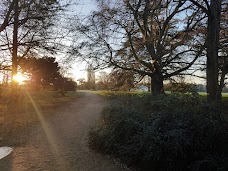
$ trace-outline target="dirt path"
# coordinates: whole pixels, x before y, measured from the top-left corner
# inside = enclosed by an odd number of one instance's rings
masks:
[[[89,129],[95,122],[98,118],[101,110],[105,103],[104,99],[96,95],[87,92],[85,96],[80,98],[68,106],[61,109],[52,117],[46,119],[42,118],[42,114],[40,114],[40,118],[41,122],[29,137],[26,144],[22,146],[15,147],[8,165],[8,171],[90,171],[115,171],[128,170],[109,157],[98,154],[88,148],[86,143],[87,133]]]

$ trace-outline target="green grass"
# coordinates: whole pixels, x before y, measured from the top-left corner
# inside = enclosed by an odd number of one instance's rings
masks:
[[[133,96],[131,97],[136,96],[141,96],[141,97],[145,96],[149,96],[150,94],[150,92],[134,91],[131,92],[127,91],[91,91],[94,93],[98,95],[100,95],[112,100],[113,99],[119,98],[122,97]],[[224,111],[227,115],[228,117],[228,93],[222,93],[222,101],[224,104]],[[207,93],[205,92],[198,92],[198,93],[202,98],[206,99],[206,97]],[[177,93],[166,92],[167,95],[175,94]],[[190,93],[184,93],[187,94],[192,94]]]
[[[91,91],[94,93],[99,95],[109,97],[124,96],[128,95],[126,96],[132,96],[139,95],[141,96],[150,94],[150,92],[134,91],[128,92],[130,91]],[[222,93],[222,100],[224,101],[228,101],[228,93]],[[197,92],[200,96],[205,97],[206,97],[207,93],[205,92]],[[170,92],[166,92],[166,94],[173,94]]]
[[[134,95],[145,94],[143,92],[133,91],[93,91],[93,93],[103,96],[109,97],[114,96],[121,96],[130,95]]]
[[[222,93],[222,101],[224,104],[224,110],[227,110],[227,111],[224,112],[228,113],[228,97],[228,93]],[[207,94],[206,92],[198,92],[198,94],[204,98],[206,98]]]

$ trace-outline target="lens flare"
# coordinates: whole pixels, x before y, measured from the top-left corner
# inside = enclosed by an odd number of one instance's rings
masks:
[[[36,113],[41,124],[43,130],[45,134],[51,149],[53,156],[54,156],[57,163],[62,171],[66,171],[68,170],[67,168],[69,167],[67,162],[65,160],[62,155],[62,152],[57,144],[56,140],[56,136],[53,131],[54,130],[51,130],[49,125],[48,123],[43,116],[42,112],[41,111],[32,97],[29,92],[25,89],[24,89],[26,94],[31,102],[32,105]]]
[[[26,79],[26,78],[23,74],[19,73],[13,76],[13,80],[20,84],[23,84]]]

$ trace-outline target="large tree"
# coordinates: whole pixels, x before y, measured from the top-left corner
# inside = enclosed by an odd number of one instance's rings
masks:
[[[55,58],[51,57],[35,58],[27,58],[23,57],[18,59],[18,64],[21,71],[21,72],[26,73],[30,79],[26,82],[31,86],[28,87],[35,89],[49,89],[51,88],[56,90],[60,90],[61,94],[65,96],[65,91],[75,91],[77,86],[76,82],[71,79],[66,77],[61,74],[61,68]]]
[[[206,71],[207,89],[208,95],[207,97],[209,102],[218,101],[222,100],[221,99],[221,89],[219,85],[219,43],[220,27],[222,8],[223,1],[224,3],[227,1],[221,0],[202,0],[198,1],[194,0],[188,0],[190,1],[207,15],[207,22],[206,51],[207,51],[206,55],[207,59],[206,64]],[[223,77],[222,75],[221,80],[222,82]]]
[[[2,7],[6,12],[2,14],[3,21],[2,28],[3,30],[1,36],[1,51],[7,56],[12,56],[12,76],[16,75],[18,67],[18,58],[28,56],[36,56],[37,53],[41,53],[44,51],[55,52],[57,45],[56,40],[57,36],[55,35],[56,29],[54,29],[55,20],[60,11],[66,6],[61,4],[58,0],[45,0],[47,1],[39,0],[28,0],[22,1],[18,0],[8,1],[5,0],[1,3],[5,5]]]
[[[119,68],[137,73],[143,76],[148,75],[151,79],[151,87],[153,95],[163,93],[163,81],[177,75],[182,74],[189,70],[200,55],[203,49],[203,45],[198,43],[199,39],[196,29],[204,17],[203,15],[199,15],[198,11],[194,9],[192,5],[183,1],[174,2],[173,0],[160,0],[154,1],[146,0],[132,1],[134,0],[118,1],[110,1],[106,0],[99,3],[99,10],[95,11],[91,17],[83,27],[79,27],[80,31],[86,35],[88,40],[93,40],[86,42],[84,39],[82,44],[78,47],[82,49],[86,47],[88,53],[82,52],[84,56],[87,56],[92,59],[100,65],[104,62]]]
[[[29,82],[36,87],[44,88],[56,85],[60,82],[62,78],[59,72],[60,70],[60,68],[55,58],[51,57],[45,57],[43,58],[19,58],[18,62],[20,69],[23,73],[28,73],[26,74],[30,76]]]

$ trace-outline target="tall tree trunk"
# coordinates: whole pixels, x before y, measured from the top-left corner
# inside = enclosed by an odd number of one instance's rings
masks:
[[[161,72],[158,72],[156,71],[151,78],[151,94],[154,96],[161,94],[164,94],[164,89],[163,80],[163,76]]]
[[[164,88],[163,79],[164,81],[163,75],[161,69],[160,62],[161,64],[161,58],[157,58],[159,59],[157,62],[157,60],[153,62],[154,67],[155,71],[154,72],[151,76],[151,92],[152,96],[155,96],[160,94],[164,94]]]
[[[222,89],[223,89],[225,85],[224,81],[225,83],[225,77],[227,73],[226,69],[227,68],[223,67],[222,72],[220,77],[220,81],[218,91],[218,100],[221,101],[222,99]]]
[[[208,19],[207,38],[206,42],[207,50],[207,67],[206,71],[207,79],[207,91],[208,95],[207,98],[209,102],[218,101],[221,94],[219,94],[218,72],[218,52],[219,46],[218,48],[219,42],[220,20],[221,10],[221,0],[211,0],[210,11],[209,9]]]
[[[17,55],[18,51],[18,33],[19,21],[18,17],[19,18],[18,1],[19,0],[16,0],[14,6],[14,19],[13,36],[13,44],[12,61],[12,92],[13,94],[17,94],[17,83],[13,78],[17,73],[18,63],[18,59]]]

